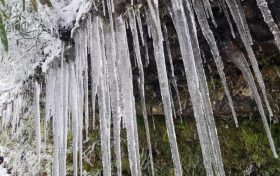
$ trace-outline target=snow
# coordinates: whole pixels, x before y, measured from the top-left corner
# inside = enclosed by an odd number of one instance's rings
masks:
[[[7,173],[7,169],[5,168],[2,167],[4,166],[0,166],[0,175],[3,176],[9,176],[11,175]]]

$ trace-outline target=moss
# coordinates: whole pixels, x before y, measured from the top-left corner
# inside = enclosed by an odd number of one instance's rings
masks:
[[[240,128],[236,128],[235,125],[227,120],[220,119],[216,121],[219,137],[225,170],[227,175],[243,175],[245,170],[249,167],[253,165],[258,175],[280,175],[279,160],[273,158],[267,138],[261,121],[257,118],[252,120],[244,119],[240,122]],[[184,119],[181,123],[179,119],[175,119],[175,126],[178,146],[180,153],[182,167],[185,175],[205,175],[205,173],[195,121],[192,119]],[[167,132],[164,117],[155,117],[156,130],[152,128],[152,120],[150,117],[150,128],[153,154],[154,158],[154,164],[156,171],[156,175],[165,176],[174,175],[174,171]],[[91,130],[89,133],[90,137],[90,140],[84,143],[84,149],[87,159],[84,159],[84,170],[88,172],[91,175],[102,175],[101,151],[99,135],[100,135],[98,131]],[[142,173],[144,175],[150,175],[151,171],[147,145],[143,117],[138,117],[138,127]],[[122,163],[123,175],[130,175],[130,170],[127,151],[126,131],[122,131],[121,135],[122,141]],[[280,124],[272,124],[271,129],[278,152],[279,152],[280,140]],[[112,169],[114,174],[116,170],[114,160],[113,147],[112,149]],[[69,152],[68,166],[71,166],[72,161],[72,157]],[[94,150],[89,150],[89,147],[95,145]],[[71,139],[71,135],[70,133],[69,139]],[[71,146],[71,141],[68,142]]]

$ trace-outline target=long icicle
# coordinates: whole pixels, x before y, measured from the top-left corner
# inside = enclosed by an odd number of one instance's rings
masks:
[[[166,25],[163,26],[164,33],[164,37],[167,49],[168,56],[171,70],[171,82],[174,88],[176,93],[177,99],[179,105],[179,109],[180,115],[182,115],[182,111],[181,100],[178,88],[177,81],[175,76],[174,69],[173,60],[171,51],[169,39],[168,35],[168,31]]]
[[[207,84],[204,72],[203,70],[200,52],[197,37],[196,30],[193,13],[191,9],[188,1],[184,1],[185,3],[186,11],[184,11],[183,2],[180,0],[172,1],[173,19],[178,36],[181,51],[185,69],[189,89],[198,131],[203,157],[204,164],[206,171],[206,175],[214,175],[213,169],[215,170],[215,174],[220,175],[225,175],[223,168],[223,166],[217,133],[210,101],[209,96]]]
[[[264,20],[267,24],[270,29],[271,32],[274,36],[275,41],[277,48],[278,46],[279,52],[280,50],[280,31],[272,16],[267,3],[266,0],[256,0],[258,6],[261,11],[261,12],[263,16]]]
[[[225,0],[231,12],[233,18],[235,22],[244,45],[247,52],[254,71],[255,77],[256,75],[257,80],[262,92],[269,114],[270,117],[273,117],[273,113],[270,105],[268,100],[265,85],[262,76],[261,72],[260,72],[257,60],[251,45],[253,45],[252,38],[250,34],[249,28],[247,23],[246,20],[244,12],[242,8],[240,0]]]
[[[215,174],[218,175],[224,176],[225,174],[223,166],[223,163],[221,154],[219,141],[215,122],[211,103],[209,93],[207,82],[203,67],[199,44],[197,36],[196,25],[194,17],[194,12],[193,12],[190,4],[189,1],[185,1],[185,7],[186,7],[185,11],[187,19],[189,26],[190,36],[193,50],[195,58],[196,66],[198,73],[200,85],[200,89],[202,94],[203,103],[205,114],[205,119],[210,139],[213,154],[213,158],[212,163],[214,170]]]
[[[100,31],[101,37],[101,45],[103,49],[102,52],[102,70],[97,93],[98,97],[99,116],[100,118],[100,126],[101,146],[102,154],[103,174],[106,176],[110,176],[111,174],[111,159],[110,140],[110,118],[111,114],[110,109],[110,102],[108,99],[109,90],[108,86],[107,67],[106,56],[105,49],[109,49],[104,47],[107,45],[105,44],[107,36],[107,27],[105,23],[103,28],[103,26],[102,26]]]
[[[120,83],[120,88],[122,108],[122,113],[125,126],[127,133],[128,150],[131,175],[139,175],[140,167],[139,149],[137,146],[138,139],[136,118],[134,114],[135,109],[132,80],[132,73],[128,47],[126,31],[125,24],[121,16],[116,18],[115,17],[116,35],[117,59],[117,65]]]
[[[218,47],[217,46],[216,41],[208,23],[207,17],[206,16],[203,10],[201,0],[192,0],[194,9],[196,13],[199,25],[202,30],[202,32],[208,43],[215,61],[221,81],[223,85],[228,101],[229,105],[231,109],[232,113],[236,126],[237,127],[239,126],[237,118],[232,99],[227,83],[225,74],[223,70],[224,70],[224,65],[221,58]]]
[[[144,77],[144,71],[142,62],[141,57],[139,42],[138,33],[136,23],[135,14],[133,9],[132,7],[129,11],[129,19],[131,31],[132,31],[134,50],[136,57],[137,64],[139,71],[139,75],[138,83],[140,92],[141,102],[142,111],[144,119],[145,127],[146,134],[150,160],[152,175],[154,176],[154,166],[151,143],[150,136],[149,124],[148,122],[146,106],[145,100]]]
[[[165,62],[165,58],[163,44],[163,36],[161,28],[160,21],[158,6],[158,1],[156,0],[150,1],[152,0],[148,0],[149,12],[150,15],[152,19],[152,27],[150,27],[152,32],[153,43],[154,49],[154,55],[156,62],[159,80],[163,104],[166,123],[169,140],[173,162],[175,169],[175,173],[177,176],[181,176],[182,174],[182,168],[178,149],[173,119],[172,113],[171,100],[171,96],[169,90],[169,86],[166,68]]]
[[[264,126],[269,142],[273,154],[275,158],[278,158],[274,143],[269,127],[265,114],[261,99],[256,86],[253,75],[252,74],[249,65],[246,60],[242,52],[238,51],[238,47],[237,49],[233,44],[229,44],[229,46],[225,48],[225,51],[227,55],[233,62],[241,71],[247,83],[253,94],[253,96],[255,100],[262,119]]]
[[[38,159],[38,170],[40,170],[41,156],[41,133],[40,114],[40,92],[41,92],[39,83],[36,80],[35,83],[35,92],[34,96],[35,102],[34,100],[35,116],[35,120],[36,136],[37,153]]]
[[[79,131],[78,120],[78,97],[77,78],[75,72],[74,64],[70,64],[70,101],[70,105],[72,121],[72,127],[73,139],[72,143],[73,153],[73,166],[74,168],[73,175],[76,176],[78,175],[78,135]]]
[[[120,176],[122,175],[121,149],[120,142],[120,125],[121,121],[120,106],[120,95],[118,82],[118,78],[116,64],[116,38],[115,34],[114,27],[113,8],[115,8],[109,4],[108,5],[109,13],[109,17],[110,27],[107,27],[107,29],[105,37],[106,49],[106,53],[108,68],[108,78],[110,90],[111,105],[112,115],[113,128],[114,146],[115,158],[116,156],[115,162],[116,160],[117,175]]]

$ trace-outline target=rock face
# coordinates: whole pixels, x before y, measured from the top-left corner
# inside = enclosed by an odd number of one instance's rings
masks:
[[[242,2],[246,17],[254,42],[253,48],[257,58],[266,86],[269,101],[272,105],[272,108],[276,117],[280,114],[277,106],[279,99],[273,97],[278,97],[279,91],[280,79],[279,75],[280,57],[279,51],[274,43],[273,36],[263,19],[261,12],[258,8],[255,0],[247,0]],[[218,27],[211,26],[221,52],[225,67],[225,71],[230,90],[233,96],[233,101],[238,117],[243,116],[251,116],[258,112],[250,91],[240,71],[228,58],[224,51],[229,43],[233,43],[239,51],[244,53],[246,58],[247,55],[235,25],[233,24],[236,36],[236,38],[232,38],[231,30],[223,12],[218,5],[218,1],[213,1],[212,6],[215,17]],[[216,66],[207,43],[200,30],[198,34],[200,41],[200,47],[204,57],[204,68],[207,76],[210,93],[215,116],[222,116],[226,117],[231,116],[231,111],[226,98],[217,70]],[[161,13],[162,21],[167,27],[169,38],[171,45],[172,54],[175,71],[175,75],[178,81],[178,87],[182,101],[183,113],[182,117],[193,116],[192,107],[189,98],[184,72],[183,63],[181,59],[180,52],[175,30],[166,8],[167,2],[162,5]],[[145,83],[148,111],[149,115],[163,115],[163,111],[161,103],[159,85],[157,76],[155,63],[152,58],[150,64],[145,69]],[[271,0],[267,0],[268,4],[276,23],[280,24],[280,2]],[[179,111],[179,107],[175,93],[175,89],[171,88],[175,104],[175,108]],[[142,48],[143,59],[145,57],[145,48]],[[150,56],[154,56],[151,48],[149,51]],[[148,46],[152,47],[152,41],[148,41]],[[133,73],[137,74],[137,68],[135,68]],[[136,95],[136,99],[139,100],[139,95]],[[139,112],[142,110],[139,105]],[[136,94],[140,91],[135,91]],[[169,63],[166,59],[167,65]]]

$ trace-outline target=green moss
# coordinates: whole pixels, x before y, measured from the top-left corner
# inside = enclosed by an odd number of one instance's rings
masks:
[[[226,174],[237,175],[243,175],[245,170],[251,165],[256,165],[257,175],[279,175],[280,173],[279,160],[273,158],[267,138],[261,121],[257,118],[252,120],[242,120],[240,123],[240,128],[236,128],[234,124],[220,119],[216,122]],[[179,119],[175,119],[175,126],[177,139],[184,175],[205,175],[205,173],[195,121],[188,119],[189,120],[184,119],[182,124]],[[155,117],[156,130],[152,128],[152,119],[149,117],[152,146],[154,159],[154,164],[156,171],[156,175],[165,176],[174,175],[174,171],[167,132],[164,117]],[[101,153],[99,133],[100,132],[91,130],[89,134],[91,139],[84,144],[84,151],[94,144],[96,144],[94,150],[86,153],[91,162],[84,160],[84,169],[91,175],[100,175],[102,172]],[[142,173],[144,175],[150,175],[151,171],[148,154],[148,149],[146,140],[146,136],[143,119],[139,116],[138,121],[138,127],[140,150]],[[121,135],[122,141],[122,159],[123,175],[130,175],[130,170],[127,151],[126,131],[122,131]],[[279,152],[280,140],[280,124],[272,124],[271,129],[278,152]],[[112,149],[112,170],[115,172],[114,154]],[[72,160],[70,154],[69,157],[68,164],[70,167]],[[71,134],[69,134],[69,141],[71,138]]]

